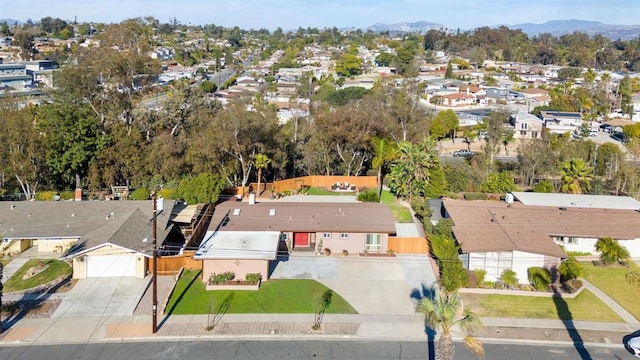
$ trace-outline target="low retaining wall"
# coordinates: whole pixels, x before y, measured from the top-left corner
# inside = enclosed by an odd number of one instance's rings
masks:
[[[459,293],[475,294],[490,295],[508,295],[519,296],[542,297],[546,297],[551,298],[559,296],[563,298],[567,298],[571,299],[575,297],[580,294],[584,288],[584,284],[582,287],[573,293],[567,293],[545,292],[533,291],[511,290],[492,289],[476,288],[463,288],[459,289]]]
[[[70,280],[72,277],[72,273],[67,275],[62,275],[59,277],[46,284],[40,285],[36,287],[28,289],[11,292],[4,292],[3,295],[16,295],[31,294],[35,294],[48,293],[50,290],[59,285]]]
[[[243,290],[254,291],[259,290],[259,289],[261,282],[260,280],[258,283],[254,284],[239,284],[217,285],[211,285],[207,284],[206,289],[207,291],[212,290]]]

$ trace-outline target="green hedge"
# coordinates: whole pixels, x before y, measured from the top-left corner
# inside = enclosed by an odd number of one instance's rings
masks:
[[[52,201],[54,200],[54,196],[58,194],[57,193],[56,191],[43,191],[41,192],[37,192],[35,196],[35,200],[38,201]]]
[[[467,200],[487,200],[488,198],[488,194],[486,193],[464,193],[464,199]]]

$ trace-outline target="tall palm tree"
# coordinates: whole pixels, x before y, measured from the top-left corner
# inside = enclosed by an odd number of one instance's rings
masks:
[[[501,137],[501,140],[505,148],[505,151],[507,156],[509,155],[509,151],[508,146],[509,144],[515,141],[515,131],[512,129],[505,129]]]
[[[611,265],[619,262],[622,260],[629,259],[630,255],[628,250],[611,237],[605,237],[598,239],[595,245],[596,251],[601,252],[600,257],[603,263],[607,265]]]
[[[266,169],[271,162],[271,160],[264,154],[261,153],[257,154],[254,160],[254,164],[258,172],[258,187],[256,195],[257,198],[260,195],[261,191],[260,192],[261,186],[261,181],[262,169]]]
[[[377,188],[378,197],[381,202],[381,197],[382,187],[384,175],[384,167],[398,156],[398,149],[397,145],[393,142],[391,142],[384,138],[379,138],[375,137],[371,139],[374,150],[374,157],[372,160],[372,166],[377,169],[378,175],[378,190]]]
[[[481,342],[474,335],[475,331],[484,329],[482,322],[470,312],[464,308],[461,296],[458,292],[448,293],[437,289],[433,298],[425,298],[421,299],[416,308],[416,312],[424,315],[426,325],[438,333],[440,337],[437,345],[435,357],[436,360],[453,360],[454,356],[454,346],[452,338],[452,334],[454,326],[459,326],[464,336],[464,343],[466,347],[480,358],[484,357],[484,349]]]
[[[583,160],[577,159],[572,159],[563,163],[560,168],[562,183],[561,192],[573,194],[581,194],[590,190],[590,188],[592,177],[592,170]]]

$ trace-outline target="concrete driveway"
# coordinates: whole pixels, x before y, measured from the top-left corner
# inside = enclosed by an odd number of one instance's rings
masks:
[[[62,301],[53,316],[54,318],[69,317],[75,317],[131,316],[135,309],[150,281],[149,277],[142,279],[131,277],[111,277],[107,278],[98,278],[80,279],[72,289],[63,294]]]
[[[435,278],[427,256],[407,256],[399,255],[394,258],[383,258],[373,259],[353,257],[337,257],[291,256],[285,261],[278,261],[270,278],[279,279],[302,278],[317,280],[341,295],[347,301],[361,314],[415,314],[415,305],[424,288],[432,288]]]

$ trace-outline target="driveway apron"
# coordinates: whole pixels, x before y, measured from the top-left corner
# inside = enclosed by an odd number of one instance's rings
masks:
[[[80,279],[73,288],[64,294],[61,304],[53,315],[54,318],[67,317],[93,317],[116,316],[131,316],[149,283],[150,278],[142,279],[131,277],[111,277],[107,278],[98,278]]]

